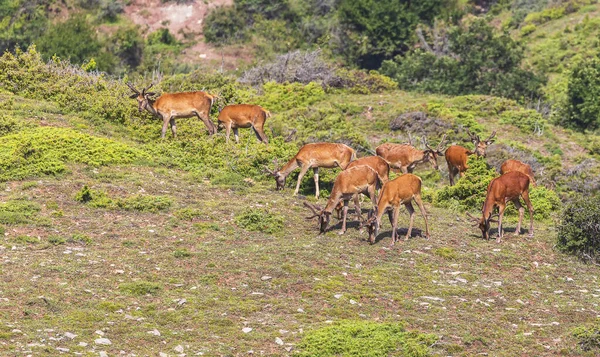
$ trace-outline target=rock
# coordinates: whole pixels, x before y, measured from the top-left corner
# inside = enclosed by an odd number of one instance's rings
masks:
[[[57,351],[65,353],[71,351],[67,348],[57,347],[56,350],[59,350]]]
[[[108,353],[104,351],[100,351],[99,354],[100,357],[108,357]]]
[[[184,347],[181,345],[177,345],[174,349],[175,351],[179,353],[183,353],[184,351]]]
[[[251,332],[253,329],[248,327],[246,327],[242,329],[242,332],[247,333]]]
[[[149,334],[157,336],[161,336],[161,333],[156,329],[155,329],[151,331],[146,332]]]
[[[339,299],[344,295],[342,294],[336,294],[333,296],[337,299]]]
[[[349,300],[350,304],[355,305],[353,304],[357,304],[357,302],[355,300],[351,299],[350,298],[350,302]]]
[[[164,353],[165,352],[160,352],[159,355],[159,357],[168,357],[168,354]]]
[[[184,298],[180,299],[177,303],[179,306],[181,306],[187,302],[188,301]]]
[[[89,345],[85,342],[80,342],[78,345],[82,347],[86,347]]]
[[[283,340],[281,338],[277,337],[275,340],[275,343],[281,346],[282,345],[284,344]]]
[[[63,335],[66,337],[72,340],[73,339],[76,337],[77,337],[77,335],[69,332],[67,332]]]
[[[272,277],[267,275],[263,276],[261,278],[262,281],[266,281],[272,279]]]
[[[100,330],[96,330],[95,333],[101,336],[103,336],[105,333],[104,332]]]
[[[96,345],[111,345],[112,343],[109,339],[105,338],[99,338],[94,341]]]

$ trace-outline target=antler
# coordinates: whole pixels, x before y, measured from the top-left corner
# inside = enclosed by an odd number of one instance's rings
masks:
[[[318,206],[317,205],[313,205],[307,202],[304,202],[304,205],[308,208],[313,212],[313,216],[305,217],[307,220],[310,219],[317,217],[319,217],[321,214],[322,209]]]
[[[129,82],[126,84],[134,93],[139,94],[141,93],[136,89],[133,86],[131,82]]]
[[[146,91],[150,89],[152,87],[154,83],[151,83],[147,88],[143,88],[142,93],[142,94],[146,94]]]
[[[485,140],[486,144],[492,144],[490,143],[494,141],[492,140],[496,134],[496,131],[493,131],[491,135]]]
[[[472,221],[476,222],[475,225],[479,224],[480,220],[480,219],[474,216],[468,212],[466,212],[466,214]]]
[[[273,176],[276,176],[276,174],[279,170],[278,160],[274,158],[273,162],[275,166],[275,169],[273,170],[269,169],[268,166],[264,165],[263,168],[262,172],[265,173],[269,174]]]
[[[444,134],[435,151],[438,152],[440,152],[441,151],[443,146],[445,145],[445,141],[447,136],[447,134]]]
[[[422,137],[422,142],[424,146],[428,149],[432,151],[434,151],[433,148],[432,148],[428,145],[427,140],[425,136]]]
[[[284,140],[284,142],[289,142],[294,139],[293,138],[295,135],[297,131],[298,130],[294,128]]]

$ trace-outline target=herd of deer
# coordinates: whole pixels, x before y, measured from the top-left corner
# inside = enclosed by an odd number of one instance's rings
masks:
[[[298,194],[302,179],[309,169],[313,169],[317,200],[319,196],[319,168],[341,168],[342,172],[336,177],[332,191],[325,208],[307,202],[303,203],[314,214],[306,219],[318,218],[320,233],[327,231],[333,211],[337,210],[338,220],[341,212],[342,226],[340,234],[345,233],[349,200],[354,199],[355,210],[362,227],[367,227],[370,242],[375,243],[383,214],[387,212],[392,226],[392,246],[398,239],[397,227],[400,205],[404,205],[410,214],[410,221],[405,241],[411,236],[415,212],[412,201],[416,203],[425,221],[425,237],[430,239],[426,212],[421,197],[422,180],[412,173],[418,164],[429,162],[434,169],[438,169],[437,158],[444,155],[448,166],[450,185],[454,185],[455,176],[463,177],[468,168],[467,161],[470,155],[485,156],[486,148],[494,142],[495,131],[484,141],[467,129],[467,133],[474,145],[474,151],[458,145],[451,145],[443,152],[446,135],[434,149],[423,139],[426,150],[420,150],[409,144],[399,144],[385,143],[376,148],[376,155],[357,159],[355,151],[346,145],[338,143],[312,143],[304,145],[292,159],[282,167],[266,171],[275,178],[277,190],[284,190],[287,176],[296,169],[300,168],[294,195]],[[503,235],[502,220],[507,201],[512,201],[519,211],[519,219],[515,234],[520,234],[524,210],[520,202],[520,196],[524,199],[530,214],[529,236],[533,236],[533,209],[528,192],[530,183],[535,185],[531,166],[516,160],[506,160],[501,167],[501,175],[490,182],[480,218],[469,216],[481,230],[484,239],[489,239],[490,224],[498,217],[498,243]],[[162,135],[163,139],[169,124],[174,138],[176,134],[175,118],[197,117],[205,124],[210,135],[214,135],[218,129],[210,119],[209,114],[216,97],[205,92],[165,93],[153,101],[154,92],[147,92],[152,85],[139,91],[128,83],[129,88],[135,93],[130,97],[137,99],[140,113],[145,109],[163,120]],[[225,106],[220,112],[218,118],[219,126],[225,127],[227,143],[232,129],[239,143],[238,128],[252,128],[260,142],[267,144],[268,140],[263,130],[264,124],[270,113],[258,105],[237,104]],[[360,207],[359,194],[368,195],[374,207],[366,220],[363,220]],[[400,171],[402,175],[389,181],[389,169]],[[493,208],[499,207],[499,212],[494,215]]]

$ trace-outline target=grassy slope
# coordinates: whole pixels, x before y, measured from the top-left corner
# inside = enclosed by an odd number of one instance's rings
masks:
[[[390,225],[386,221],[378,242],[371,247],[353,223],[345,237],[337,234],[338,225],[324,236],[318,236],[315,222],[306,223],[302,198],[291,198],[291,189],[274,193],[272,181],[231,187],[214,185],[186,172],[154,166],[111,166],[96,168],[72,164],[71,171],[58,178],[46,177],[3,184],[0,202],[23,198],[42,206],[35,223],[9,225],[0,244],[1,307],[0,350],[4,354],[57,355],[56,347],[93,356],[102,350],[115,354],[157,355],[159,351],[175,355],[175,347],[181,344],[188,355],[245,355],[250,351],[267,355],[287,355],[305,331],[342,319],[406,322],[408,329],[437,334],[441,340],[432,348],[439,355],[475,355],[483,351],[495,356],[578,354],[570,331],[597,318],[597,269],[553,250],[555,233],[552,222],[536,222],[535,238],[508,236],[503,244],[483,241],[462,215],[426,204],[433,237],[428,241],[418,235],[424,224],[418,215],[413,239],[389,249]],[[335,95],[315,106],[321,107],[333,102],[374,107],[372,122],[361,113],[348,118],[373,140],[395,136],[384,129],[393,115],[434,100],[455,103],[461,99],[423,96],[401,92],[378,95]],[[75,116],[64,115],[50,103],[16,99],[15,109],[4,112],[37,125],[64,126],[137,146],[122,128],[106,125],[99,128]],[[118,198],[139,193],[170,197],[174,203],[167,211],[156,213],[92,208],[73,200],[84,183]],[[246,231],[234,224],[234,217],[248,207],[265,207],[286,217],[284,231],[271,235]],[[181,142],[195,135],[199,127],[184,119],[178,122]],[[133,282],[136,289],[158,287],[152,294],[135,295],[122,290]],[[184,208],[199,210],[203,214],[190,220],[177,218]],[[92,240],[88,245],[67,241],[74,234],[85,234]],[[93,345],[102,330],[112,346]],[[478,121],[500,129],[494,116]],[[570,145],[571,134],[563,133],[559,145]],[[254,140],[246,130],[241,131],[243,141]],[[402,214],[400,227],[406,227],[407,216]],[[502,127],[503,132],[517,133],[512,127]],[[74,339],[66,338],[66,331],[78,335]],[[283,347],[274,342],[278,336],[284,341]],[[245,326],[254,329],[246,334],[241,331]],[[514,221],[509,220],[508,231],[514,228]],[[161,336],[148,333],[156,328]],[[542,136],[539,141],[556,140]],[[518,133],[513,140],[526,138]]]

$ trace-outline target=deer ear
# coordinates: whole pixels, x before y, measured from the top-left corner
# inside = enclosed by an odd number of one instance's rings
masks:
[[[156,92],[148,92],[144,94],[147,96],[152,96],[156,95]]]
[[[138,94],[133,94],[129,96],[129,98],[134,99],[138,97]]]
[[[490,145],[495,142],[495,139],[490,140],[486,141],[486,144],[489,145]]]

